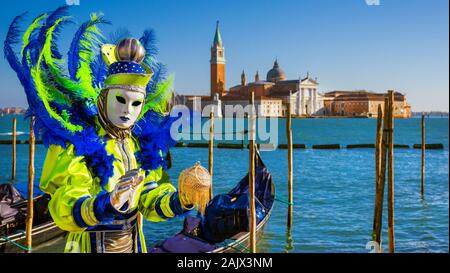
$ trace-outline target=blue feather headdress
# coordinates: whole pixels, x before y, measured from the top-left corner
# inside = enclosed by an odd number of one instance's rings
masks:
[[[101,57],[100,46],[106,43],[116,43],[118,39],[122,38],[129,33],[122,30],[110,36],[109,40],[103,37],[98,28],[101,24],[110,24],[102,15],[92,14],[89,20],[80,25],[73,38],[67,56],[67,69],[63,65],[63,56],[58,49],[56,41],[61,28],[71,22],[68,13],[69,6],[63,6],[52,12],[43,14],[34,19],[22,34],[19,26],[25,14],[15,17],[10,25],[4,44],[4,55],[11,67],[16,73],[24,88],[29,106],[26,117],[35,116],[34,129],[45,145],[59,145],[64,148],[69,144],[74,144],[76,156],[83,156],[87,165],[95,176],[100,178],[101,186],[105,185],[113,174],[113,165],[114,157],[106,152],[106,139],[98,135],[96,125],[97,108],[96,101],[105,81],[108,69]],[[147,95],[140,118],[133,129],[133,133],[140,143],[140,150],[136,153],[136,157],[142,168],[149,171],[166,166],[165,155],[175,142],[170,135],[170,127],[174,120],[165,114],[168,102],[172,94],[171,89],[172,78],[165,78],[165,67],[156,60],[155,36],[153,30],[146,30],[139,40],[148,52],[143,62],[153,70],[154,74],[146,89]],[[20,52],[15,52],[13,46],[19,44],[22,35],[22,43]]]

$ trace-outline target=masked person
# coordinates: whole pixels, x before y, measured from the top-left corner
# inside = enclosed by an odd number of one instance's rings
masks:
[[[54,40],[56,33],[55,29],[64,23],[64,6],[51,14],[38,17],[25,33],[28,43],[23,45],[22,58],[24,62],[20,63],[13,52],[11,43],[18,20],[13,21],[5,43],[5,56],[18,75],[24,87],[30,107],[29,111],[36,119],[35,129],[41,136],[48,149],[40,180],[40,188],[51,196],[49,211],[57,226],[69,232],[65,252],[118,253],[147,252],[142,229],[142,218],[155,222],[167,220],[188,211],[193,207],[187,194],[179,195],[174,186],[166,181],[164,158],[173,142],[170,137],[170,120],[161,113],[165,106],[161,89],[167,88],[167,82],[153,80],[153,86],[149,84],[153,73],[148,64],[155,59],[146,57],[146,48],[139,40],[132,38],[123,39],[117,45],[105,44],[101,47],[101,58],[94,54],[94,43],[99,40],[97,25],[102,23],[103,18],[93,15],[88,24],[81,25],[69,52],[69,77],[64,76],[57,64],[58,56]],[[148,31],[140,40],[147,44],[150,39]],[[100,77],[102,64],[107,71],[106,78]],[[103,58],[104,64],[94,63]]]

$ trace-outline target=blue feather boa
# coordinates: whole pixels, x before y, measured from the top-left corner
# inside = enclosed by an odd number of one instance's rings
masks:
[[[94,175],[99,178],[101,186],[105,186],[108,182],[109,178],[112,177],[114,172],[113,163],[115,159],[113,155],[109,155],[106,150],[106,139],[99,136],[94,128],[90,126],[79,132],[72,134],[63,128],[56,122],[55,127],[50,127],[45,123],[55,123],[48,115],[38,114],[34,110],[34,115],[39,116],[35,120],[34,129],[39,137],[43,140],[43,144],[47,147],[51,145],[58,145],[66,149],[68,143],[74,145],[75,156],[83,156],[87,166],[89,167]],[[33,113],[28,110],[26,117],[27,118]]]
[[[41,138],[45,146],[56,145],[66,148],[68,143],[73,144],[76,156],[84,156],[87,165],[96,177],[99,177],[101,186],[105,186],[108,182],[109,178],[113,176],[114,170],[113,163],[115,159],[113,155],[109,155],[106,150],[106,139],[99,136],[94,127],[87,127],[83,130],[72,135],[68,134],[66,130],[59,128],[61,131],[55,130],[55,126],[51,129],[44,123],[45,119],[41,118],[35,120],[34,128]],[[169,116],[163,116],[156,112],[150,110],[137,122],[132,131],[133,135],[137,138],[140,149],[135,153],[136,159],[141,167],[147,174],[151,171],[160,168],[166,169],[168,163],[166,159],[166,155],[171,147],[175,146],[176,142],[171,135],[171,127],[176,118]],[[27,117],[31,114],[28,112]]]
[[[176,142],[171,135],[171,127],[176,118],[169,116],[163,116],[151,110],[149,110],[137,123],[133,129],[133,134],[139,140],[140,150],[135,153],[136,159],[147,173],[152,170],[155,170],[161,167],[166,170],[167,166],[166,155],[171,147],[175,146]]]

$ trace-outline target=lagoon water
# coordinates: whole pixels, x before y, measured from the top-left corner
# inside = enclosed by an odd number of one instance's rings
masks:
[[[294,224],[292,232],[292,240],[287,241],[286,226],[287,207],[284,203],[276,202],[273,213],[267,225],[262,239],[258,243],[258,252],[369,252],[366,246],[371,239],[375,190],[374,149],[313,150],[307,149],[294,150]],[[426,122],[426,143],[444,143],[444,150],[426,150],[426,162],[425,199],[421,201],[420,190],[420,149],[395,149],[395,235],[397,252],[449,252],[449,153],[448,144],[449,122],[448,118],[428,118]],[[374,143],[376,120],[372,119],[293,119],[293,143],[304,143],[309,147],[313,144],[342,144]],[[248,166],[248,151],[235,149],[214,149],[214,193],[227,192],[246,174]],[[277,198],[287,199],[287,150],[279,150],[262,152],[262,158],[275,179]],[[208,154],[207,148],[172,148],[173,166],[169,173],[174,184],[180,171],[200,160],[206,167]],[[395,119],[395,143],[413,145],[421,142],[420,119]],[[148,246],[178,231],[182,228],[182,219],[174,219],[163,223],[146,222],[144,228]],[[10,179],[11,145],[0,145],[0,183],[6,182]],[[18,158],[17,169],[17,183],[27,183],[27,159],[28,145],[17,145]],[[11,116],[0,117],[0,139],[10,139]],[[46,151],[44,145],[36,145],[36,174],[39,178]],[[24,132],[17,137],[24,140],[28,138],[28,123],[23,121],[23,116],[18,116],[18,131]],[[383,213],[383,243],[387,248],[387,212],[385,199],[385,209]],[[278,119],[279,143],[285,143],[285,134],[284,119]],[[60,251],[60,244],[48,246],[40,251]]]

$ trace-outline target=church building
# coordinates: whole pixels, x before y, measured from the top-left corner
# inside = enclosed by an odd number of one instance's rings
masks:
[[[265,79],[261,79],[257,70],[253,82],[247,82],[247,76],[243,70],[241,76],[241,83],[232,87],[227,90],[226,83],[226,65],[225,52],[219,28],[219,22],[217,22],[213,43],[211,47],[210,68],[210,96],[187,96],[177,95],[175,103],[185,104],[191,109],[195,111],[201,111],[208,106],[213,105],[216,116],[221,117],[227,105],[235,106],[238,105],[245,107],[248,103],[249,93],[254,92],[256,106],[258,110],[258,115],[278,117],[284,116],[286,111],[286,103],[290,101],[292,114],[298,116],[303,115],[307,116],[314,115],[320,115],[324,111],[323,104],[323,96],[318,93],[318,83],[317,79],[312,79],[309,74],[305,77],[291,80],[287,79],[277,60],[274,61],[274,65],[267,73]],[[203,113],[209,113],[209,109]]]

